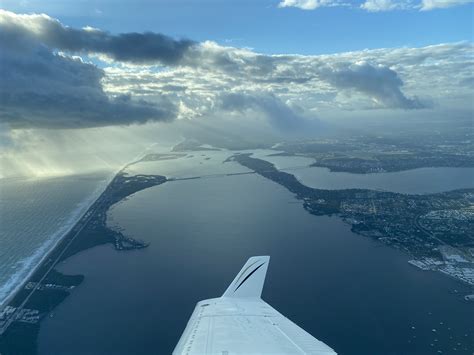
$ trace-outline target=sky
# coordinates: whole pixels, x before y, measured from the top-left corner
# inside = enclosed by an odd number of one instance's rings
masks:
[[[389,5],[379,5],[378,11],[361,8],[365,1],[350,1],[344,2],[328,1],[326,6],[322,5],[312,10],[302,10],[297,3],[325,3],[325,1],[286,1],[294,6],[281,7],[285,2],[270,0],[146,0],[127,1],[107,0],[98,1],[86,0],[69,1],[1,0],[0,8],[20,13],[45,13],[72,27],[82,27],[89,26],[104,29],[113,33],[154,31],[176,37],[192,38],[197,41],[213,40],[220,44],[252,48],[259,52],[269,54],[325,54],[366,49],[404,46],[417,47],[440,43],[473,39],[474,14],[472,2],[460,0],[438,0],[438,9],[419,11],[420,0],[410,3],[414,6],[383,11]],[[380,0],[380,4],[408,4],[411,2]],[[443,3],[451,4],[451,7],[443,8]]]
[[[95,168],[97,163],[105,160],[111,165],[123,163],[117,156],[127,160],[152,141],[185,138],[192,131],[244,141],[256,141],[263,139],[287,139],[315,135],[334,123],[363,127],[366,119],[391,119],[401,123],[419,118],[430,119],[472,120],[474,91],[474,3],[470,0],[370,0],[355,1],[335,0],[228,0],[106,1],[76,0],[23,1],[0,0],[0,176],[61,174],[75,171],[68,154],[81,155],[75,160],[78,169]]]

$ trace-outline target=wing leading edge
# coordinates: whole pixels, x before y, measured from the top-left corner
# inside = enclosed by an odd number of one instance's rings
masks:
[[[269,256],[259,256],[250,258],[220,298],[204,300],[198,303],[175,349],[173,354],[217,354],[221,355],[242,354],[311,354],[332,355],[336,354],[330,347],[315,338],[274,309],[260,298],[264,283],[269,261]]]

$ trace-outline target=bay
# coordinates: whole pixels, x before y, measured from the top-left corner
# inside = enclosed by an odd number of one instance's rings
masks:
[[[86,275],[85,282],[42,323],[39,335],[39,354],[77,353],[162,354],[170,353],[176,344],[197,301],[207,298],[220,296],[248,257],[255,255],[271,255],[271,261],[263,297],[270,304],[315,336],[342,354],[432,354],[436,352],[470,354],[472,350],[474,308],[460,297],[471,290],[457,282],[440,274],[418,270],[407,264],[408,257],[400,252],[352,233],[349,227],[336,217],[318,217],[308,214],[286,189],[257,175],[242,175],[169,182],[137,193],[109,211],[108,225],[122,228],[125,234],[151,242],[149,248],[128,253],[118,253],[108,246],[94,248],[74,256],[61,265],[61,272]]]

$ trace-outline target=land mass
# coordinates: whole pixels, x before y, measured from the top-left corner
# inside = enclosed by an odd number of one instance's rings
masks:
[[[439,271],[469,285],[474,286],[474,189],[466,189],[426,195],[410,195],[361,189],[329,190],[310,188],[299,182],[294,175],[278,170],[271,162],[251,157],[251,154],[237,154],[227,159],[237,162],[260,175],[281,185],[295,194],[296,198],[302,201],[304,209],[315,215],[337,215],[350,224],[353,232],[370,237],[393,247],[404,251],[413,257],[412,264],[422,269]]]
[[[387,136],[355,136],[342,139],[322,139],[305,141],[280,143],[274,148],[282,151],[274,155],[304,156],[315,160],[311,166],[328,168],[332,172],[346,172],[360,174],[370,173],[393,172],[426,167],[474,167],[474,141],[471,133],[457,132],[446,136],[432,135],[423,136],[423,135],[397,137]]]

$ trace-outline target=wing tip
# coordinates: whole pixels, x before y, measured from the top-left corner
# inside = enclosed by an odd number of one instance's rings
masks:
[[[265,280],[269,262],[271,256],[265,255],[267,256],[254,256],[249,258],[227,289],[222,297],[256,297],[260,298]]]

